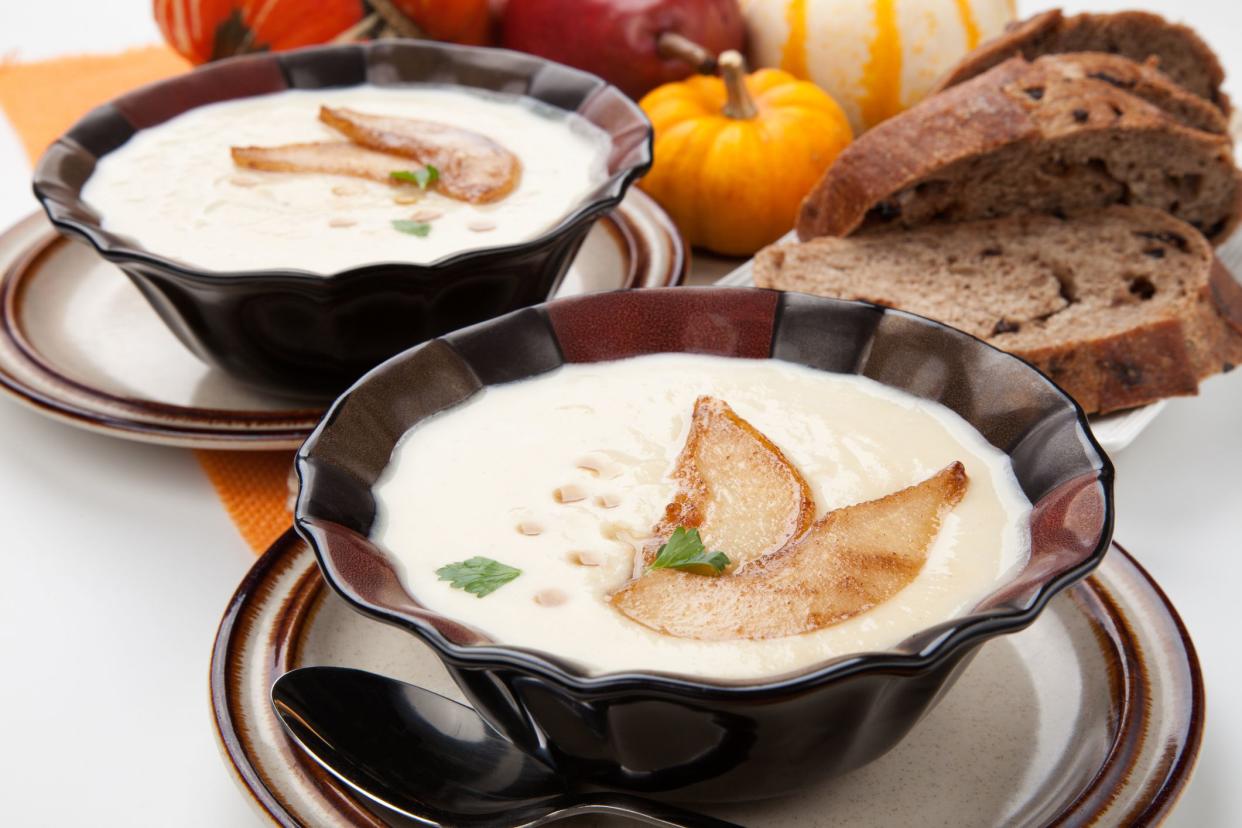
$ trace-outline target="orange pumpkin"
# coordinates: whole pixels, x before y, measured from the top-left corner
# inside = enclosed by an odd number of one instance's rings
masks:
[[[195,64],[249,52],[277,51],[330,42],[356,28],[371,30],[363,21],[372,17],[378,23],[404,16],[416,31],[430,38],[480,45],[488,41],[490,21],[489,0],[377,0],[375,4],[361,0],[154,0],[155,19],[164,37],[175,50]]]
[[[726,255],[750,255],[792,229],[800,202],[853,137],[847,117],[832,97],[814,84],[798,80],[783,70],[762,69],[746,77],[741,55],[727,51],[719,60],[722,77],[697,77],[660,86],[639,102],[653,123],[655,136],[653,168],[639,184],[665,208],[691,243]]]
[[[300,0],[154,0],[155,19],[164,37],[174,49],[193,63],[201,63],[234,55],[257,51],[277,51],[328,42],[362,20],[366,13],[362,0],[317,0],[313,4]]]
[[[392,0],[393,4],[408,17],[430,38],[471,45],[486,45],[490,41],[490,0]]]

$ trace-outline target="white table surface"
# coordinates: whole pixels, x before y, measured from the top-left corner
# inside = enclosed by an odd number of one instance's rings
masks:
[[[210,649],[220,615],[235,586],[255,559],[225,515],[190,452],[133,444],[75,430],[0,399],[0,817],[0,824],[16,826],[264,826],[235,787],[213,742],[207,679]],[[1205,827],[1242,825],[1242,665],[1237,633],[1242,584],[1242,374],[1208,380],[1198,398],[1175,400],[1137,443],[1117,456],[1117,537],[1151,571],[1181,611],[1198,648],[1207,682],[1208,726],[1198,770],[1168,825]],[[31,59],[71,52],[117,50],[158,40],[147,0],[0,1],[0,55]],[[1230,73],[1242,78],[1242,4],[1220,0],[1100,0],[1062,4],[1074,10],[1124,9],[1138,3],[1196,26],[1221,54]],[[0,114],[0,227],[35,208],[21,148]],[[1023,13],[1054,4],[1022,1]],[[1234,83],[1234,100],[1242,100],[1242,86]]]

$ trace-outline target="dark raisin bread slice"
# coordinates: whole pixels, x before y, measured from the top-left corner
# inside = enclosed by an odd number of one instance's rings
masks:
[[[1221,91],[1224,73],[1219,59],[1194,30],[1184,25],[1174,24],[1155,14],[1140,11],[1064,16],[1060,10],[1051,10],[1010,26],[1001,34],[972,50],[937,83],[936,91],[955,85],[978,75],[1014,56],[1022,56],[1031,60],[1046,54],[1090,51],[1116,54],[1141,63],[1153,60],[1158,68],[1178,84],[1215,105],[1227,114],[1230,108],[1227,98]]]
[[[1150,208],[1115,206],[1070,221],[1036,214],[903,231],[870,231],[847,238],[827,238],[766,248],[754,260],[757,286],[867,301],[903,309],[945,322],[1031,361],[1070,393],[1089,412],[1105,412],[1144,404],[1164,397],[1195,393],[1201,379],[1242,361],[1242,290],[1217,263],[1209,243],[1190,226]]]
[[[1043,56],[1032,61],[1035,66],[1051,67],[1065,78],[1089,78],[1107,83],[1136,96],[1159,108],[1185,126],[1211,133],[1226,135],[1229,130],[1228,118],[1217,107],[1175,83],[1152,65],[1139,63],[1117,55],[1094,52],[1076,52]]]
[[[913,227],[935,222],[967,221],[1030,212],[1072,216],[1118,203],[1158,207],[1198,228],[1212,240],[1222,239],[1235,224],[1241,192],[1229,137],[1186,127],[1156,106],[1105,81],[1079,75],[1080,64],[1065,61],[1012,59],[979,76],[930,98],[868,131],[847,148],[803,201],[797,226],[799,237],[844,236],[861,228],[882,225]]]

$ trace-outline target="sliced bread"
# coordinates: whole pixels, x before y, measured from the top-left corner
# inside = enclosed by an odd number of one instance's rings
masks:
[[[1184,25],[1174,24],[1155,14],[1140,11],[1064,16],[1060,10],[1051,10],[1010,26],[1006,31],[971,51],[941,79],[933,91],[939,91],[974,77],[1014,56],[1022,56],[1030,60],[1045,54],[1088,51],[1117,54],[1141,63],[1153,60],[1160,70],[1180,85],[1228,113],[1230,104],[1220,88],[1225,75],[1218,58],[1195,31]]]
[[[1228,118],[1219,108],[1175,83],[1149,63],[1141,64],[1119,55],[1096,52],[1076,52],[1039,57],[1032,62],[1036,65],[1054,67],[1066,78],[1085,77],[1104,82],[1138,97],[1159,108],[1185,126],[1211,133],[1226,135],[1229,130]]]
[[[1017,56],[968,81],[936,95],[868,131],[845,150],[803,202],[797,225],[799,237],[844,236],[866,226],[915,227],[934,222],[966,221],[1030,212],[1066,215],[1086,213],[1117,203],[1158,207],[1191,224],[1216,241],[1235,225],[1241,192],[1229,137],[1185,126],[1157,106],[1106,81],[1083,76],[1081,60],[1052,56],[1032,62]]]
[[[1158,210],[1117,205],[1071,221],[1035,214],[902,231],[870,231],[847,238],[827,238],[766,248],[754,260],[757,286],[874,302],[927,316],[963,330],[1030,361],[1071,394],[1089,412],[1105,412],[1144,404],[1167,396],[1194,394],[1201,379],[1242,362],[1242,290],[1218,263],[1209,244],[1194,229]]]

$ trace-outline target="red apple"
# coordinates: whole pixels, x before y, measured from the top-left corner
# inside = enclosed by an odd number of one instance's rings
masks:
[[[597,74],[636,99],[660,84],[687,77],[695,68],[681,59],[661,57],[657,49],[658,36],[666,32],[678,33],[716,55],[728,49],[745,49],[745,24],[736,0],[507,0],[502,23],[502,42],[505,47],[534,54]]]

